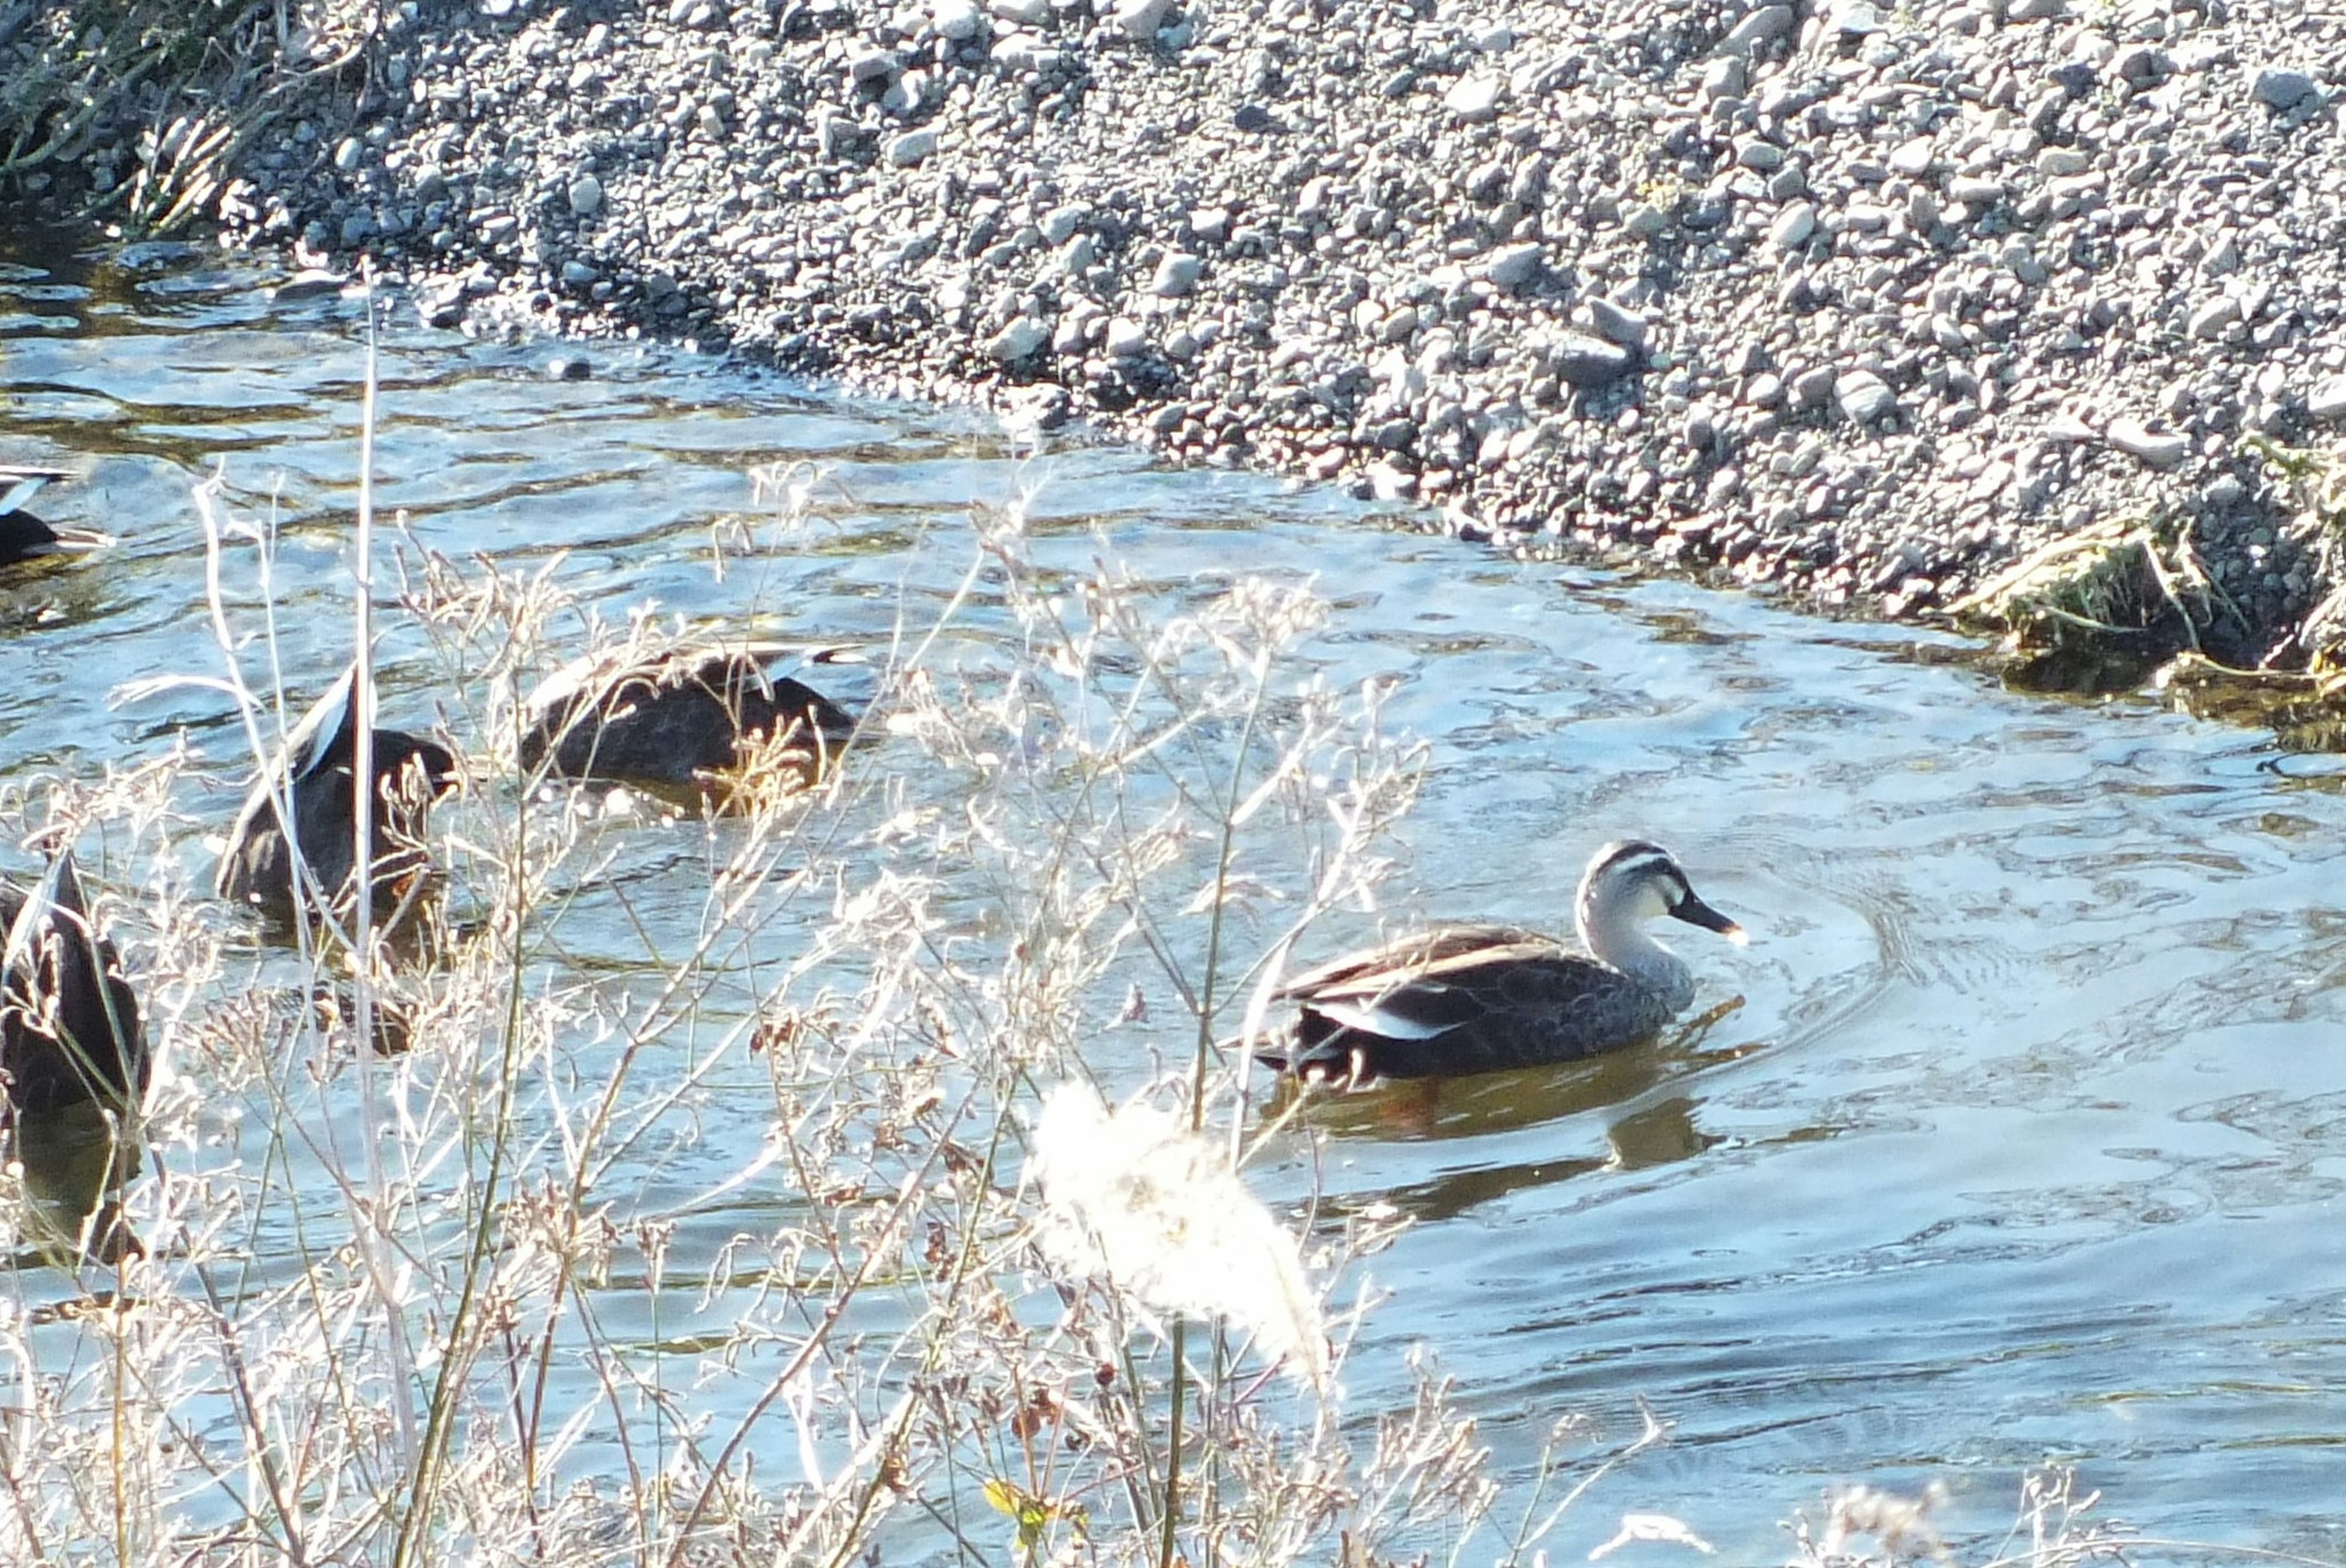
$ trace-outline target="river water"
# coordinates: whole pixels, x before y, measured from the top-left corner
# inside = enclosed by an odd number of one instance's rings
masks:
[[[408,327],[385,338],[379,498],[431,549],[543,569],[613,620],[638,605],[829,636],[881,636],[950,595],[966,562],[967,506],[1020,495],[1070,562],[1111,552],[1145,600],[1176,604],[1246,572],[1316,584],[1334,609],[1299,653],[1339,687],[1389,677],[1386,726],[1426,741],[1430,765],[1379,913],[1336,921],[1314,942],[1367,936],[1395,916],[1495,917],[1560,928],[1586,852],[1617,835],[1659,838],[1754,938],[1739,951],[1692,932],[1673,942],[1727,1013],[1708,1028],[1577,1069],[1461,1085],[1408,1116],[1365,1099],[1331,1108],[1250,1173],[1274,1206],[1323,1188],[1331,1215],[1391,1206],[1416,1222],[1372,1269],[1390,1296],[1351,1353],[1346,1410],[1361,1418],[1404,1401],[1410,1349],[1431,1349],[1519,1494],[1557,1417],[1582,1410],[1617,1441],[1647,1405],[1675,1433],[1592,1492],[1551,1541],[1559,1562],[1607,1538],[1627,1510],[1673,1513],[1739,1561],[1782,1551],[1778,1523],[1840,1483],[1948,1488],[1947,1529],[2000,1531],[2028,1467],[2068,1462],[2116,1515],[2153,1533],[2336,1556],[2346,1543],[2346,808],[2339,763],[2135,699],[2088,705],[2004,691],[1952,638],[1792,616],[1750,598],[1494,555],[1384,524],[1352,503],[1242,475],[1164,473],[1132,453],[1070,445],[1035,461],[974,415],[830,398],[680,349],[595,347],[589,380],[549,380],[554,346],[488,344]],[[102,559],[0,582],[0,780],[132,764],[186,731],[230,783],[183,801],[190,838],[219,831],[236,807],[223,701],[195,688],[109,703],[123,683],[169,669],[216,670],[191,482],[218,469],[241,511],[278,510],[280,653],[295,692],[316,690],[344,661],[362,307],[337,294],[280,300],[192,251],[157,248],[0,264],[0,460],[67,461],[88,476],[43,501],[123,541]],[[712,526],[762,515],[748,471],[801,463],[824,499],[813,541],[714,574]],[[623,971],[682,855],[648,864],[636,897],[590,906],[571,926],[581,961]],[[424,636],[393,622],[385,631],[385,712],[421,724],[434,711]],[[695,1125],[712,1148],[757,1146],[759,1117],[709,1105]],[[669,1152],[644,1190],[690,1189],[690,1158]],[[700,1213],[712,1239],[755,1221],[754,1202]]]

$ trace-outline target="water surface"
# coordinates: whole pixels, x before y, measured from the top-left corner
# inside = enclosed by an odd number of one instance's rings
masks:
[[[1708,1028],[1578,1069],[1463,1085],[1407,1115],[1371,1099],[1331,1108],[1252,1176],[1278,1204],[1324,1186],[1337,1214],[1389,1203],[1420,1222],[1373,1268],[1392,1295],[1352,1354],[1346,1411],[1358,1419],[1404,1401],[1410,1347],[1433,1347],[1518,1493],[1556,1418],[1576,1409],[1624,1437],[1642,1400],[1676,1428],[1675,1441],[1604,1483],[1556,1534],[1556,1561],[1586,1553],[1631,1509],[1674,1512],[1738,1560],[1781,1551],[1776,1522],[1840,1481],[1952,1488],[1951,1525],[2000,1528],[2026,1466],[2065,1461],[2152,1533],[2335,1553],[2346,1434],[2346,818],[2335,763],[2133,700],[2089,707],[2004,692],[1929,634],[1818,622],[1680,585],[1510,561],[1382,524],[1349,503],[1250,476],[1160,471],[1131,453],[1066,445],[1035,459],[975,416],[839,399],[678,350],[597,348],[590,381],[547,380],[552,350],[407,330],[384,341],[377,504],[405,514],[408,546],[553,570],[610,621],[648,604],[773,630],[884,637],[951,596],[969,561],[967,506],[1029,494],[1038,533],[1072,569],[1107,551],[1162,606],[1193,602],[1245,572],[1316,583],[1336,609],[1301,655],[1336,687],[1393,678],[1387,723],[1429,742],[1432,765],[1382,911],[1332,922],[1329,943],[1409,914],[1564,923],[1580,862],[1607,837],[1660,838],[1756,939],[1739,952],[1692,932],[1675,942],[1728,1013]],[[0,265],[0,456],[86,468],[51,509],[122,537],[105,559],[0,582],[0,780],[128,765],[185,734],[233,781],[239,741],[219,697],[193,688],[110,706],[117,687],[163,669],[217,670],[191,482],[217,469],[240,513],[277,517],[278,651],[291,688],[315,691],[347,658],[362,310],[337,295],[281,302],[192,253],[163,249]],[[694,930],[709,840],[689,823],[645,844],[626,905],[588,898],[565,929],[577,962],[626,968],[647,918]],[[640,1179],[648,1207],[689,1200],[767,1135],[754,1105],[715,1096]],[[823,519],[714,571],[715,540],[774,521],[748,473],[811,463]],[[420,725],[444,708],[425,634],[392,617],[384,629],[385,712]],[[789,1203],[758,1186],[693,1212],[709,1248]],[[189,839],[221,830],[236,806],[230,786],[182,802]],[[1110,1083],[1137,1081],[1149,1054],[1112,1045],[1098,1064]],[[723,1314],[684,1293],[651,1339]],[[240,616],[259,615],[247,545],[227,595]],[[956,636],[1011,636],[981,612]]]

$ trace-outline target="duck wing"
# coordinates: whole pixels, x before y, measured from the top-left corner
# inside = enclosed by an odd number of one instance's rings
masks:
[[[1292,1049],[1283,1064],[1299,1073],[1318,1069],[1341,1075],[1404,1077],[1454,1075],[1576,1060],[1626,1045],[1658,1029],[1670,1016],[1666,1003],[1621,972],[1540,933],[1515,927],[1471,925],[1413,933],[1369,952],[1343,958],[1298,977],[1279,993],[1300,1005]]]

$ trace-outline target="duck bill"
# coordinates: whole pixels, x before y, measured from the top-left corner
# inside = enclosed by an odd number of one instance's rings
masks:
[[[1715,932],[1739,945],[1748,942],[1748,937],[1739,923],[1690,893],[1669,911],[1674,918]]]

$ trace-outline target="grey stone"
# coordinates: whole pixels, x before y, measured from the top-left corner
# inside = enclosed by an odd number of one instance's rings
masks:
[[[2316,95],[2320,90],[2318,83],[2308,72],[2288,68],[2266,67],[2259,70],[2252,81],[2251,95],[2256,101],[2278,110],[2287,111],[2295,107],[2303,100]]]
[[[1623,227],[1633,236],[1643,240],[1655,240],[1668,233],[1672,224],[1668,215],[1656,207],[1644,202],[1635,202],[1622,212]]]
[[[1793,401],[1796,406],[1805,409],[1821,409],[1832,400],[1838,375],[1834,367],[1826,366],[1816,368],[1794,377],[1791,383]]]
[[[1199,279],[1202,264],[1197,256],[1176,252],[1165,256],[1157,268],[1149,287],[1150,293],[1161,298],[1177,298],[1186,296],[1193,291]]]
[[[592,218],[602,210],[606,199],[603,186],[596,175],[590,172],[580,174],[571,181],[566,193],[568,207],[575,217]]]
[[[2188,456],[2191,449],[2188,436],[2181,433],[2156,433],[2136,420],[2122,418],[2110,421],[2104,436],[2109,444],[2157,470],[2176,467]]]
[[[1543,356],[1550,371],[1570,385],[1584,389],[1600,388],[1620,379],[1633,369],[1636,358],[1625,348],[1602,339],[1577,332],[1560,332],[1548,343]]]
[[[1127,37],[1137,42],[1152,41],[1171,9],[1171,0],[1117,0],[1108,16],[1112,24]]]
[[[986,351],[990,357],[1005,364],[1015,363],[1031,358],[1050,341],[1051,327],[1031,316],[1020,316],[1010,321],[988,342]]]
[[[1135,357],[1144,352],[1148,345],[1146,331],[1138,322],[1125,317],[1117,317],[1108,322],[1103,344],[1104,351],[1113,360]]]
[[[1816,229],[1818,213],[1814,203],[1800,199],[1787,206],[1769,227],[1770,241],[1780,250],[1792,250],[1805,244]]]
[[[2315,386],[2308,399],[2308,412],[2313,418],[2328,421],[2346,420],[2346,374],[2331,376]]]
[[[1933,137],[1924,136],[1911,138],[1892,151],[1889,158],[1889,167],[1895,172],[1917,178],[1929,173],[1937,161],[1938,150]]]
[[[1869,372],[1856,371],[1837,377],[1834,386],[1834,398],[1843,416],[1860,426],[1870,426],[1896,411],[1897,398],[1892,388],[1880,377]]]
[[[1504,80],[1496,76],[1468,76],[1456,83],[1443,97],[1444,107],[1463,124],[1482,124],[1495,119],[1505,91]]]
[[[901,134],[890,142],[886,154],[888,163],[893,168],[907,168],[917,167],[935,153],[938,144],[938,137],[935,130],[926,127]]]
[[[930,0],[931,23],[940,36],[956,43],[968,42],[988,30],[986,15],[974,0]]]
[[[2218,295],[2203,302],[2191,312],[2187,324],[2190,336],[2200,339],[2213,339],[2220,336],[2225,330],[2242,320],[2243,312],[2240,300],[2228,293]]]
[[[1538,274],[1543,265],[1542,247],[1535,241],[1499,247],[1485,256],[1481,265],[1482,274],[1497,286],[1511,292],[1528,285]]]
[[[1797,25],[1793,7],[1784,5],[1763,5],[1748,15],[1731,29],[1719,46],[1720,52],[1747,56],[1763,45],[1790,36]]]
[[[1599,335],[1610,341],[1635,350],[1644,348],[1649,333],[1649,323],[1645,316],[1628,310],[1600,295],[1592,295],[1586,301],[1592,323]]]

